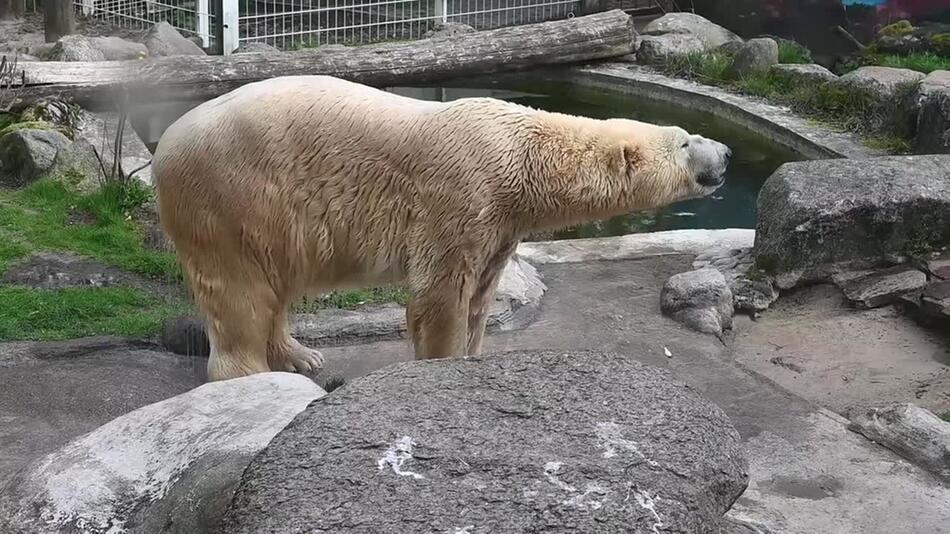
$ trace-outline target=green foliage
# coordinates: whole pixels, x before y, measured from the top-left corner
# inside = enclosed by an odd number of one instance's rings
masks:
[[[25,121],[21,122],[16,122],[6,125],[0,132],[0,137],[2,137],[9,133],[11,133],[23,129],[37,129],[46,130],[55,129],[54,126],[44,121]]]
[[[295,307],[296,311],[302,313],[312,312],[321,309],[333,308],[344,309],[354,309],[366,305],[376,305],[388,303],[396,303],[404,306],[408,301],[410,296],[406,289],[394,287],[382,287],[360,290],[335,292],[313,299],[305,299]]]
[[[98,335],[112,335],[132,337],[143,337],[158,333],[167,317],[185,312],[185,304],[173,301],[165,301],[136,290],[125,288],[74,288],[46,290],[4,285],[0,285],[0,340],[57,340]]]
[[[808,64],[813,63],[810,50],[806,47],[794,41],[782,39],[778,40],[779,58],[779,63],[786,64]]]
[[[883,36],[898,38],[912,33],[915,31],[915,27],[907,20],[900,20],[900,21],[893,23],[882,28],[878,33]]]
[[[942,413],[938,416],[943,420],[949,422],[950,422],[950,411],[947,411]]]
[[[688,78],[697,78],[703,81],[720,81],[725,80],[727,71],[733,61],[731,57],[718,51],[708,53],[695,53],[682,56],[673,56],[664,67],[665,71],[671,75]]]
[[[929,41],[931,46],[936,53],[946,58],[950,57],[950,33],[939,33],[931,36]]]
[[[874,62],[879,65],[889,67],[910,69],[927,74],[936,70],[950,70],[950,57],[942,56],[928,52],[923,53],[915,53],[904,55],[891,54],[876,56]]]
[[[110,185],[95,193],[82,195],[70,190],[61,179],[47,179],[35,183],[20,191],[0,191],[0,244],[0,269],[5,270],[5,264],[10,260],[36,251],[55,250],[77,253],[149,277],[179,277],[179,268],[173,254],[146,250],[143,245],[141,231],[132,219],[131,212],[148,198],[148,191],[133,181],[126,185]]]
[[[12,124],[20,122],[19,118],[16,114],[9,112],[0,112],[0,132]]]

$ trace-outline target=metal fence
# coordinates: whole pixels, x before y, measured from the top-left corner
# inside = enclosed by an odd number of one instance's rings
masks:
[[[574,15],[579,4],[579,0],[271,0],[257,1],[249,0],[239,16],[239,42],[261,42],[284,49],[320,46],[326,44],[339,44],[350,45],[381,41],[418,39],[442,23],[463,23],[479,30],[565,18]]]
[[[213,48],[215,44],[215,9],[211,0],[72,0],[77,12],[84,16],[104,21],[118,28],[134,30],[143,30],[158,22],[168,22],[186,37],[196,37],[199,44],[205,48]]]
[[[314,47],[330,44],[354,45],[385,41],[418,39],[444,23],[460,23],[481,30],[567,18],[579,12],[582,0],[73,0],[78,11],[87,16],[103,20],[121,28],[144,29],[157,22],[166,21],[186,36],[196,36],[201,45],[208,49],[218,49],[217,39],[221,39],[220,48],[227,54],[246,43],[264,43],[285,50]],[[641,10],[656,7],[667,0],[605,0],[607,9]]]

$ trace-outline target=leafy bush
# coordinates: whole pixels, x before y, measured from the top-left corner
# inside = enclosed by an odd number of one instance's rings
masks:
[[[779,56],[779,63],[788,64],[805,64],[814,63],[808,48],[794,41],[782,39],[778,40]]]

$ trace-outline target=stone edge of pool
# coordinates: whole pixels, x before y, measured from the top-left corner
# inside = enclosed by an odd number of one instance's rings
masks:
[[[623,63],[605,63],[572,68],[570,72],[569,81],[587,86],[646,97],[650,99],[701,110],[750,130],[779,144],[808,159],[852,158],[859,159],[886,155],[886,152],[868,147],[855,135],[830,129],[795,114],[786,108],[770,104],[758,99],[732,93],[716,87],[699,84],[688,80],[668,77],[647,67]]]
[[[705,252],[751,248],[754,242],[755,229],[723,229],[717,230],[695,229],[687,229],[633,234],[611,237],[531,242],[521,243],[516,250],[518,256],[535,265],[584,262],[591,261],[628,260],[663,255],[681,254],[698,255]]]

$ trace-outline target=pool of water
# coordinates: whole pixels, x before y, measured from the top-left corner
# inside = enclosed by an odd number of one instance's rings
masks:
[[[669,105],[622,93],[591,88],[571,83],[555,72],[533,72],[465,79],[435,87],[395,87],[388,90],[413,98],[447,101],[465,97],[488,96],[508,100],[540,109],[596,118],[627,118],[664,125],[674,125],[729,145],[733,151],[733,158],[723,186],[709,197],[682,202],[657,210],[633,213],[603,221],[597,221],[556,232],[536,235],[530,239],[565,239],[609,236],[677,229],[692,229],[751,228],[755,226],[757,194],[764,180],[782,163],[802,158],[797,155],[745,129],[701,111]],[[137,110],[133,117],[133,125],[151,148],[169,123],[198,103],[188,103],[169,107]]]

